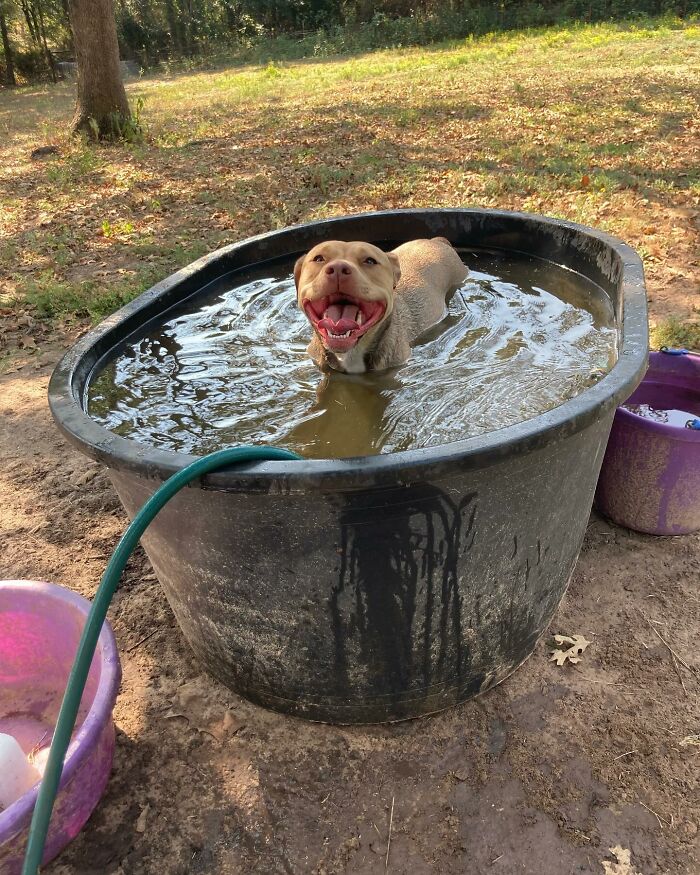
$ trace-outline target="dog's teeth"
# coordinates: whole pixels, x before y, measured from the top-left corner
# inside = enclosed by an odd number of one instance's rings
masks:
[[[362,325],[364,321],[364,316],[363,312],[359,309],[357,317],[357,322],[358,326]]]

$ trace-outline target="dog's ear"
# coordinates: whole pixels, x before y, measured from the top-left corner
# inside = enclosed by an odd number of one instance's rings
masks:
[[[391,265],[393,272],[393,287],[396,288],[401,277],[401,271],[398,257],[394,252],[386,253]]]
[[[294,267],[294,275],[295,283],[298,290],[301,272],[306,255],[301,255],[297,260]]]

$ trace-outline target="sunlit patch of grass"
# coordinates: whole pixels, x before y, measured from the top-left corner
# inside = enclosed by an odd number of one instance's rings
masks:
[[[652,348],[659,349],[664,346],[671,348],[686,348],[693,351],[700,352],[700,310],[695,309],[693,317],[684,319],[674,316],[666,318],[653,327],[650,332],[650,339]]]
[[[68,155],[66,159],[49,164],[46,169],[45,175],[48,182],[60,188],[68,188],[84,181],[87,176],[103,165],[102,155],[96,150],[84,146],[84,147]]]

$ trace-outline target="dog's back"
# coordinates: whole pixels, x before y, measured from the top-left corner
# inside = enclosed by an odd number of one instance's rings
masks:
[[[468,274],[468,270],[449,241],[441,237],[411,241],[394,249],[401,267],[401,277],[396,290],[396,309],[410,343],[443,318],[445,314],[447,296],[462,283]]]

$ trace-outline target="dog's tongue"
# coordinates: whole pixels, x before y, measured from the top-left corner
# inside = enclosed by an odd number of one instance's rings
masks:
[[[357,323],[359,309],[356,305],[349,303],[344,304],[333,304],[327,308],[324,314],[324,318],[329,320],[334,323],[338,323],[341,319],[349,321],[353,323]]]
[[[340,304],[333,304],[328,307],[318,325],[335,334],[342,334],[355,329],[361,324],[361,311],[358,306],[350,303]]]
[[[318,326],[327,330],[335,334],[343,334],[348,331],[356,329],[359,327],[358,322],[342,318],[337,321],[333,321],[327,317],[318,322]]]

